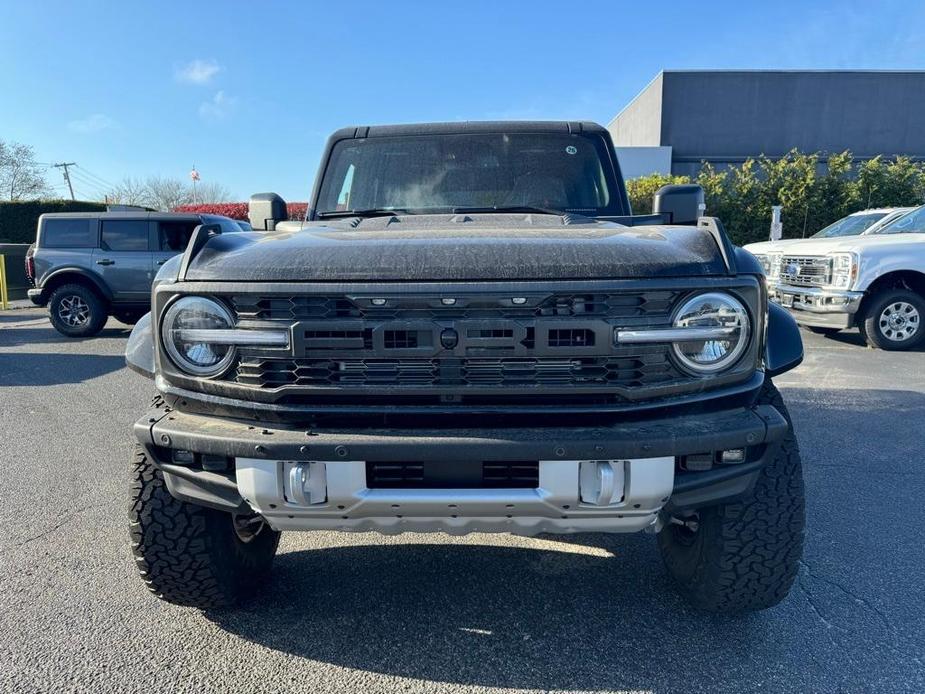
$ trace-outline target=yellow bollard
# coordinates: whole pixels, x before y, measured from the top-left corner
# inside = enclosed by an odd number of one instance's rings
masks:
[[[7,285],[5,266],[5,255],[0,254],[0,309],[8,311],[9,307]]]

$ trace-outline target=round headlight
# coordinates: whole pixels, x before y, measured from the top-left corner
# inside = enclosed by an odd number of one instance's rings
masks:
[[[181,298],[170,305],[165,314],[162,324],[162,341],[170,358],[180,369],[191,374],[201,376],[211,376],[222,372],[234,358],[234,348],[230,345],[215,344],[211,342],[197,341],[195,331],[233,328],[234,323],[231,314],[222,304],[209,298],[189,296]]]
[[[700,328],[700,336],[690,341],[673,343],[674,354],[684,368],[698,374],[711,374],[725,369],[733,365],[746,349],[750,332],[750,323],[747,311],[741,302],[731,295],[717,292],[697,295],[684,303],[676,313],[673,323],[674,328]]]

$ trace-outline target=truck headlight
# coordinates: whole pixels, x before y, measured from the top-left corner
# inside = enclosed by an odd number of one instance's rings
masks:
[[[857,261],[856,256],[852,253],[835,253],[831,255],[832,261],[832,286],[837,288],[848,289],[853,283],[856,277],[857,271]]]
[[[712,374],[731,367],[746,349],[750,333],[750,321],[747,310],[739,300],[727,293],[711,292],[698,295],[686,301],[675,314],[673,326],[680,329],[698,329],[703,338],[673,343],[674,355],[684,368],[695,374]]]
[[[197,331],[226,330],[233,327],[234,321],[229,311],[217,301],[203,297],[190,296],[181,298],[170,305],[165,314],[162,322],[161,339],[170,358],[182,371],[199,376],[213,376],[225,370],[234,357],[234,347],[230,344],[222,344],[197,338]]]

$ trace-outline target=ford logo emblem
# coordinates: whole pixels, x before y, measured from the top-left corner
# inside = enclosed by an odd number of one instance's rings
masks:
[[[800,276],[800,266],[795,263],[789,263],[785,268],[786,274],[794,276]]]

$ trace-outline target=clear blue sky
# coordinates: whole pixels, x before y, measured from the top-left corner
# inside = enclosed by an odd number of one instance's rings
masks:
[[[76,161],[90,173],[107,181],[151,175],[185,177],[194,162],[204,179],[224,183],[241,200],[253,192],[275,190],[290,200],[306,200],[327,133],[344,125],[464,119],[589,119],[606,123],[662,69],[705,68],[925,68],[925,4],[909,2],[773,2],[761,8],[750,2],[503,2],[288,2],[31,2],[0,0],[0,138],[34,145],[39,162]],[[52,170],[49,181],[60,185],[60,175]]]

